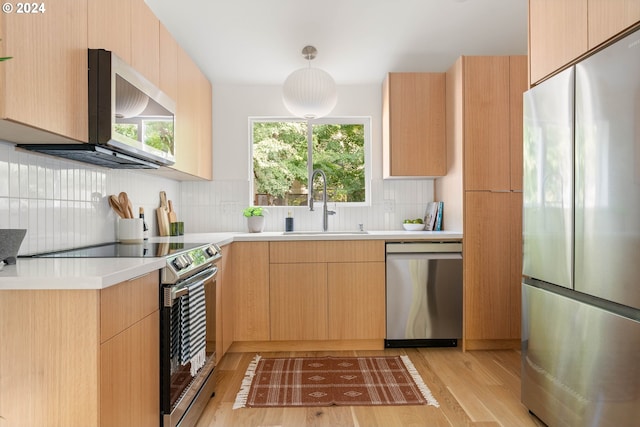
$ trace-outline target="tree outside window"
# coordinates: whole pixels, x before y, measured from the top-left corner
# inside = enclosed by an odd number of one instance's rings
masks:
[[[365,149],[368,145],[368,119],[357,118],[355,119],[327,119],[311,121],[287,120],[271,120],[255,119],[251,120],[252,134],[253,168],[253,199],[255,205],[298,206],[307,205],[309,166],[310,157],[314,169],[322,169],[327,176],[327,197],[329,201],[343,203],[365,203],[366,193],[366,184]],[[321,195],[320,180],[314,184],[318,186],[316,194]],[[309,135],[308,126],[312,127]]]

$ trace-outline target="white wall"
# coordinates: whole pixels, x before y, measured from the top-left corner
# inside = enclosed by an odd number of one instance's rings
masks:
[[[182,183],[183,210],[186,214],[186,222],[193,231],[221,231],[246,230],[245,220],[241,214],[243,208],[251,204],[249,185],[250,158],[248,118],[252,116],[271,117],[286,117],[290,116],[282,103],[281,86],[215,86],[213,96],[213,170],[214,182]],[[371,175],[371,205],[364,207],[329,206],[338,214],[329,218],[329,228],[335,230],[354,230],[362,223],[366,229],[401,229],[402,219],[423,217],[427,201],[433,200],[433,180],[406,180],[382,181],[381,115],[382,87],[378,85],[338,86],[338,104],[330,116],[370,116],[372,120]],[[270,231],[284,230],[284,220],[289,210],[293,211],[296,230],[320,230],[322,226],[321,209],[311,212],[305,207],[294,208],[274,207],[269,209],[265,230]]]

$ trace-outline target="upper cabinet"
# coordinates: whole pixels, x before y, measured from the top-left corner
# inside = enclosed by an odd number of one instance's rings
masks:
[[[176,118],[176,163],[172,168],[182,173],[186,173],[194,178],[212,180],[212,91],[211,84],[200,70],[183,49],[178,48],[177,88],[178,90]]]
[[[56,0],[55,6],[46,3],[44,11],[28,15],[1,13],[0,18],[0,56],[13,56],[11,60],[0,62],[0,139],[9,141],[26,143],[47,141],[52,142],[86,141],[88,136],[87,105],[87,0]]]
[[[160,63],[159,59],[160,39],[160,23],[158,19],[147,5],[144,0],[131,0],[131,52],[132,56],[130,64],[157,87],[160,85],[159,72]]]
[[[522,96],[527,87],[526,76],[526,56],[466,56],[461,58],[461,73],[463,92],[463,118],[461,131],[464,136],[464,190],[517,191],[522,189]]]
[[[640,0],[529,0],[529,35],[530,81],[532,86],[578,58],[636,23],[640,20]]]
[[[588,45],[589,49],[596,47],[625,29],[640,21],[640,0],[588,0]]]
[[[132,53],[131,46],[131,29],[132,25],[131,8],[131,4],[132,0],[91,0],[88,6],[88,47],[94,49],[105,49],[113,52],[127,63],[131,64]]]
[[[529,38],[530,78],[531,84],[539,81],[587,51],[588,46],[587,35],[587,0],[529,0]]]
[[[178,51],[179,47],[177,42],[162,23],[160,23],[159,36],[159,88],[175,101],[178,97]]]
[[[160,22],[143,0],[93,0],[89,2],[88,17],[89,26],[88,31],[89,48],[104,49],[112,51],[157,86],[159,86],[159,76]]]
[[[401,177],[430,177],[443,176],[447,173],[445,122],[445,73],[389,73],[383,84],[383,170],[384,178]]]

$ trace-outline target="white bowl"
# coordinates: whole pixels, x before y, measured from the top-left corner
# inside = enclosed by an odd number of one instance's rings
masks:
[[[424,230],[425,225],[424,224],[408,223],[403,223],[403,228],[408,231],[419,231]]]

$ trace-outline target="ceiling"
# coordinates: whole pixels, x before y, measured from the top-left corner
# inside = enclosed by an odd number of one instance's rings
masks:
[[[300,51],[309,43],[317,48],[318,54],[311,66],[323,69],[332,75],[338,85],[381,83],[387,72],[427,71],[434,72],[446,71],[460,55],[502,55],[527,53],[527,0],[179,0],[145,0],[157,16],[200,67],[214,85],[280,85],[293,70],[308,66]]]

